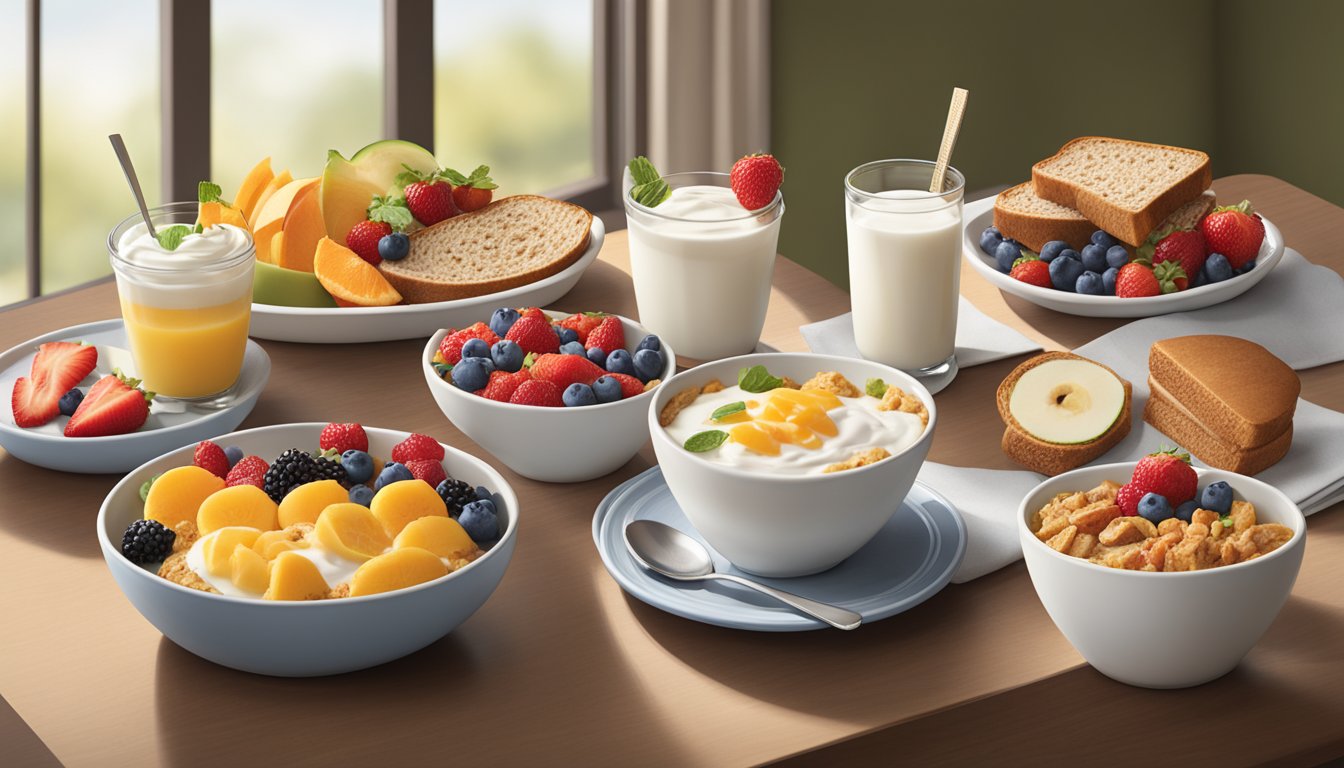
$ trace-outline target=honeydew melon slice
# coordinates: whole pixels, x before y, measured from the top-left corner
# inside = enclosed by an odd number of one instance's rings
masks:
[[[330,150],[321,180],[320,205],[327,236],[342,246],[350,229],[357,223],[365,219],[368,208],[374,196],[387,194],[395,189],[395,177],[404,171],[406,166],[426,174],[434,172],[438,167],[437,161],[429,151],[411,142],[400,140],[384,140],[366,146],[346,160],[336,150]]]
[[[259,261],[255,264],[253,292],[253,301],[257,303],[285,306],[325,308],[337,306],[330,294],[324,289],[313,273],[288,269]]]

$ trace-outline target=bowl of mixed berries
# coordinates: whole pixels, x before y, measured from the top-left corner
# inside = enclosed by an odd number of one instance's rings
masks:
[[[628,462],[649,439],[646,414],[654,389],[675,372],[675,353],[642,326],[627,318],[599,312],[566,313],[503,307],[466,329],[443,329],[430,338],[423,351],[422,370],[432,395],[449,421],[519,475],[547,482],[579,482],[606,475]]]

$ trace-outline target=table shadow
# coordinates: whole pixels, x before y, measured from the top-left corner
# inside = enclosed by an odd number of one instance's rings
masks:
[[[48,495],[46,503],[21,507],[8,500],[0,508],[0,529],[17,538],[65,555],[84,558],[102,558],[95,529],[97,514],[102,501],[122,476],[114,474],[80,474],[60,472],[29,464],[5,452],[0,452],[0,488],[14,488],[24,484],[60,490]]]

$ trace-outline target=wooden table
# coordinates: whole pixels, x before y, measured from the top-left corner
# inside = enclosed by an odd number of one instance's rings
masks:
[[[16,765],[291,764],[732,765],[785,761],[800,765],[864,762],[1056,764],[1068,759],[1120,764],[1310,764],[1344,753],[1344,519],[1337,508],[1310,518],[1307,556],[1291,599],[1272,628],[1235,672],[1191,691],[1153,692],[1114,683],[1088,667],[1048,620],[1020,562],[969,584],[951,586],[914,610],[849,633],[758,634],[711,627],[668,615],[626,596],[603,569],[589,534],[592,511],[609,489],[651,465],[648,449],[615,474],[583,485],[545,485],[506,473],[522,500],[522,527],[514,561],[495,596],[455,633],[417,654],[372,670],[326,679],[273,679],[236,672],[198,659],[162,638],[123,598],[105,569],[93,531],[96,510],[117,477],[58,474],[0,455],[0,762]],[[424,387],[418,367],[419,341],[346,346],[309,346],[262,342],[274,364],[270,385],[244,427],[292,421],[342,420],[427,433],[479,454],[480,450],[443,419]],[[967,369],[937,400],[941,417],[930,459],[959,465],[1011,468],[1001,451],[992,390],[1017,359]],[[1221,199],[1251,198],[1307,258],[1344,272],[1344,211],[1272,177],[1236,176],[1216,182]],[[764,341],[785,350],[805,349],[797,327],[845,311],[847,295],[791,261],[779,261]],[[965,268],[962,291],[982,309],[1052,347],[1076,347],[1120,323],[1065,317],[1003,295]],[[0,349],[49,330],[118,315],[113,285],[102,284],[0,313]],[[624,233],[611,234],[598,261],[559,307],[634,313]],[[1304,398],[1344,410],[1344,364],[1302,372]]]

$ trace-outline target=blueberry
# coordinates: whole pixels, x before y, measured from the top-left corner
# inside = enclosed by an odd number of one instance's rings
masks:
[[[559,354],[566,354],[582,356],[586,357],[586,351],[582,344],[576,340],[567,342],[561,344],[559,350]]]
[[[1204,268],[1209,283],[1216,283],[1229,279],[1234,276],[1234,271],[1224,254],[1214,253],[1209,255],[1205,263]]]
[[[407,234],[396,232],[381,237],[377,247],[379,256],[384,260],[395,261],[405,258],[409,253],[410,244]]]
[[[344,451],[341,457],[340,464],[345,469],[347,478],[351,483],[367,483],[373,476],[373,462],[371,457],[367,452],[355,449]]]
[[[487,498],[466,504],[457,520],[474,542],[481,543],[490,541],[499,537],[498,521],[494,503]]]
[[[636,351],[645,349],[649,349],[661,351],[661,343],[658,336],[650,334],[645,336],[636,346]]]
[[[1200,496],[1199,505],[1203,508],[1217,513],[1221,516],[1227,515],[1230,511],[1232,500],[1232,489],[1226,481],[1219,481],[1210,484],[1204,488]]]
[[[453,384],[461,389],[471,392],[484,388],[488,383],[490,374],[494,369],[494,365],[490,357],[464,357],[458,364],[453,367],[451,372]]]
[[[560,342],[562,345],[573,342],[579,342],[579,336],[577,331],[571,328],[563,327],[557,327],[557,332]]]
[[[606,369],[612,373],[620,373],[630,375],[635,375],[635,371],[633,359],[629,352],[622,349],[617,349],[609,354],[606,361]]]
[[[592,386],[597,403],[605,403],[617,401],[622,399],[623,391],[619,382],[610,376],[602,376],[597,379]]]
[[[1194,277],[1189,280],[1188,284],[1188,288],[1196,288],[1204,285],[1208,283],[1207,273],[1201,265],[1201,269],[1197,271]]]
[[[407,467],[397,462],[390,462],[385,465],[375,481],[373,488],[375,492],[385,486],[395,482],[410,480],[415,478]]]
[[[224,446],[224,452],[231,468],[239,462],[245,455],[243,450],[239,447],[235,445]]]
[[[1254,268],[1256,264],[1256,260],[1252,259],[1244,264],[1241,268],[1236,271],[1236,274],[1240,275],[1250,271]]]
[[[1105,262],[1110,267],[1118,268],[1123,266],[1131,260],[1128,251],[1121,245],[1115,245],[1107,249],[1105,253]]]
[[[1139,515],[1155,524],[1174,516],[1174,513],[1169,502],[1164,496],[1151,492],[1144,495],[1138,503],[1138,511]]]
[[[1112,266],[1102,274],[1103,288],[1105,295],[1115,295],[1116,285],[1119,269]]]
[[[518,311],[510,308],[499,308],[494,311],[491,317],[488,324],[491,330],[497,335],[502,338],[506,335],[516,321],[519,319],[520,315]]]
[[[1049,263],[1049,272],[1052,284],[1055,289],[1072,292],[1075,288],[1079,276],[1085,271],[1081,261],[1067,255],[1075,252],[1067,250]]]
[[[1090,243],[1100,246],[1105,250],[1110,248],[1119,244],[1118,240],[1102,230],[1097,230],[1092,235],[1090,239]]]
[[[485,486],[476,486],[474,490],[477,500],[484,500],[489,502],[491,510],[494,511],[496,507],[495,495],[490,492]]]
[[[586,350],[586,357],[594,364],[605,369],[607,354],[601,347],[591,347]]]
[[[467,341],[461,349],[461,357],[466,358],[472,357],[479,358],[491,358],[490,345],[482,339],[474,338]]]
[[[375,492],[368,486],[364,484],[356,484],[349,489],[348,497],[351,502],[367,507],[370,506]]]
[[[61,396],[58,402],[59,411],[62,415],[71,416],[85,397],[82,390],[75,388],[68,391]]]
[[[522,368],[525,355],[520,345],[511,340],[500,340],[490,347],[490,357],[496,369],[510,373],[516,372]]]
[[[1080,254],[1085,270],[1100,273],[1104,271],[1108,266],[1107,259],[1107,249],[1095,244],[1089,244],[1083,248]]]
[[[1003,240],[995,250],[994,255],[998,269],[1002,272],[1006,273],[1010,272],[1013,264],[1016,260],[1022,256],[1020,245],[1013,241],[1009,240]]]
[[[568,386],[562,394],[562,398],[563,402],[566,407],[577,407],[595,405],[597,401],[593,388],[591,386],[578,382]]]
[[[1197,502],[1193,499],[1179,505],[1176,509],[1174,514],[1176,518],[1187,523],[1191,522],[1193,513],[1199,506]]]
[[[985,229],[980,236],[979,241],[979,248],[988,255],[993,256],[999,244],[1003,241],[1003,237],[996,227],[991,226]]]
[[[658,378],[662,375],[664,367],[664,358],[662,353],[657,350],[644,349],[636,352],[633,359],[636,375],[644,382]]]
[[[1071,248],[1066,248],[1057,254],[1057,258],[1060,257],[1070,258],[1081,263],[1081,254],[1077,251]]]
[[[1065,250],[1070,248],[1069,244],[1065,241],[1059,240],[1054,240],[1046,243],[1042,248],[1039,254],[1040,259],[1047,262],[1052,261]]]
[[[1082,273],[1077,279],[1075,285],[1075,292],[1086,295],[1105,295],[1105,287],[1102,275],[1097,272],[1088,270]]]

